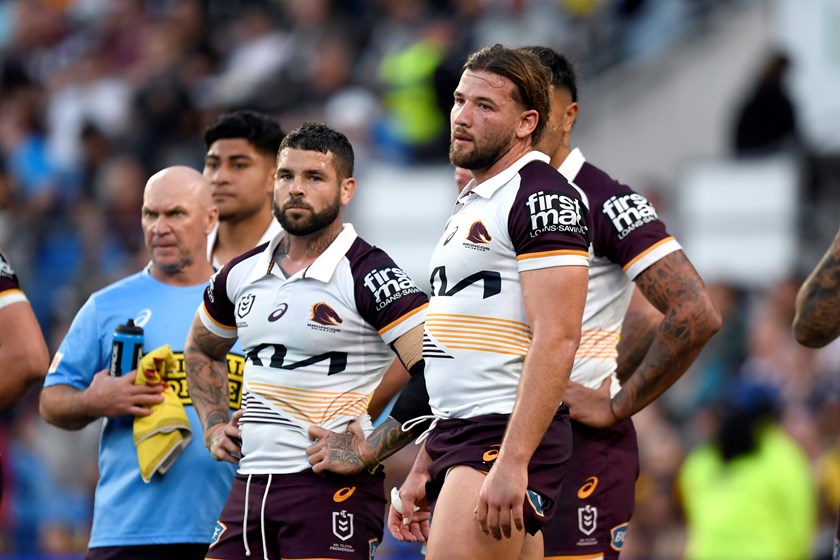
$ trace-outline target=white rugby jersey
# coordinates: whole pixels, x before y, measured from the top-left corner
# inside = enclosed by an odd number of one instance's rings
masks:
[[[28,301],[24,293],[20,288],[16,275],[10,264],[4,254],[0,250],[0,309],[14,303],[23,302]]]
[[[385,253],[359,238],[351,224],[345,224],[342,232],[313,264],[287,279],[272,258],[285,233],[231,261],[212,277],[198,313],[205,328],[224,338],[238,337],[246,355],[243,401],[244,415],[240,422],[243,445],[239,472],[245,474],[294,473],[310,468],[304,449],[311,444],[306,429],[313,424],[342,433],[351,419],[365,413],[373,391],[395,355],[388,345],[424,320],[427,297]]]
[[[576,355],[571,377],[573,381],[591,388],[597,388],[607,376],[612,375],[611,392],[613,396],[621,389],[615,374],[617,364],[617,349],[622,323],[631,299],[633,287],[632,283],[640,273],[665,256],[682,248],[666,230],[665,224],[659,220],[655,210],[646,198],[613,179],[601,170],[587,162],[579,149],[574,149],[559,167],[560,174],[581,188],[590,202],[591,236],[589,282],[583,320],[581,341]]]
[[[540,152],[531,151],[501,173],[460,195],[431,260],[432,295],[427,313],[424,336],[425,375],[432,408],[436,416],[466,418],[489,413],[511,413],[524,360],[531,343],[531,330],[526,317],[519,276],[520,272],[558,266],[586,266],[588,259],[588,214],[583,195],[548,164],[549,158]],[[555,301],[545,302],[563,313],[563,297],[559,294]]]

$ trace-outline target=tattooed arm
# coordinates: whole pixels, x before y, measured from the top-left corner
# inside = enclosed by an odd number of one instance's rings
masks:
[[[400,360],[411,375],[407,385],[395,404],[390,416],[366,438],[359,423],[355,421],[350,423],[345,433],[338,434],[313,425],[309,429],[310,438],[318,440],[306,450],[314,472],[330,471],[342,474],[355,474],[366,468],[371,469],[419,436],[426,427],[427,423],[418,424],[408,431],[402,430],[402,423],[416,417],[430,414],[423,373],[424,365],[422,357],[422,338],[423,326],[419,325],[403,335],[393,345]]]
[[[239,415],[231,419],[229,412],[229,390],[226,355],[237,339],[219,337],[205,328],[197,314],[190,329],[185,347],[185,360],[186,374],[190,396],[203,426],[205,445],[216,460],[222,460],[234,463],[238,462],[239,446],[237,440],[239,433],[236,423]]]
[[[796,300],[796,314],[793,325],[794,336],[799,343],[805,346],[814,348],[823,347],[840,335],[840,232],[838,232],[822,259],[801,287]]]
[[[662,319],[662,315],[644,296],[639,289],[635,287],[628,310],[623,321],[620,340],[617,347],[618,359],[616,374],[620,383],[625,383],[630,376],[639,366],[653,341],[658,327]]]
[[[570,386],[564,399],[572,410],[572,417],[587,425],[604,428],[633,415],[658,397],[684,373],[705,344],[721,327],[721,318],[709,292],[702,280],[683,252],[676,251],[653,264],[636,278],[636,285],[642,293],[663,315],[649,348],[639,366],[622,386],[620,390],[611,401],[608,390],[592,390],[578,385]]]

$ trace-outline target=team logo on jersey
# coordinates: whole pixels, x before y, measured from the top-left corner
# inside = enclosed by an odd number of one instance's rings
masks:
[[[488,244],[492,239],[485,225],[479,220],[472,224],[466,239],[474,244]]]
[[[486,226],[480,220],[475,222],[471,225],[467,235],[466,240],[462,245],[465,248],[476,251],[485,252],[490,250],[489,244],[492,238]]]
[[[239,318],[243,318],[248,315],[252,307],[255,300],[255,294],[249,294],[239,299],[237,307],[237,315]]]
[[[280,306],[269,314],[268,319],[269,322],[275,322],[284,316],[288,308],[288,304],[282,303]]]
[[[618,239],[623,239],[638,227],[658,219],[655,209],[645,197],[636,193],[621,195],[615,195],[606,200],[602,207],[602,213],[607,215],[618,234]]]
[[[629,524],[625,522],[611,529],[610,533],[611,539],[610,545],[615,551],[619,551],[622,549],[626,536]]]
[[[459,227],[460,226],[455,226],[455,227],[449,235],[448,235],[443,243],[444,246],[448,244],[454,236],[457,231],[458,231]]]
[[[341,510],[340,512],[332,512],[332,529],[335,536],[344,542],[348,540],[354,535],[354,526],[353,522],[354,514],[349,513],[345,510]]]
[[[350,498],[354,493],[357,487],[353,486],[354,487],[345,487],[340,489],[334,493],[333,498],[334,502],[339,503],[343,502]]]
[[[311,320],[316,323],[326,326],[332,326],[339,327],[343,322],[343,320],[334,309],[324,302],[319,302],[314,305],[311,311]]]
[[[544,233],[555,232],[569,232],[583,235],[588,229],[583,220],[580,200],[569,196],[558,190],[543,190],[529,195],[525,202],[529,215],[530,237],[536,237]]]
[[[578,509],[579,530],[586,535],[591,535],[595,530],[597,526],[597,508],[587,505]]]
[[[389,267],[387,268],[375,268],[365,275],[363,280],[363,284],[369,291],[375,300],[376,309],[381,310],[402,297],[411,294],[420,293],[420,290],[403,270],[397,267]]]
[[[598,477],[593,476],[586,479],[583,485],[578,489],[577,497],[582,500],[587,498],[592,495],[595,491],[597,487],[598,483]]]

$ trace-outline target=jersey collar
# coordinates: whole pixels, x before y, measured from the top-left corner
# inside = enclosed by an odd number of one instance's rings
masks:
[[[311,278],[325,283],[329,282],[336,269],[358,236],[352,224],[344,223],[342,230],[336,238],[316,260],[300,274],[300,278]],[[273,262],[273,256],[276,248],[283,240],[285,232],[281,230],[271,241],[264,251],[260,254],[258,263],[254,268],[250,281],[252,282],[270,273]]]
[[[534,150],[525,154],[507,168],[470,190],[465,192],[459,197],[458,201],[463,203],[463,198],[470,193],[474,193],[488,199],[500,188],[509,182],[524,166],[533,161],[542,161],[547,163],[551,160],[547,155],[541,152]]]
[[[558,170],[570,183],[574,181],[586,160],[579,148],[574,148],[564,160],[559,167]]]

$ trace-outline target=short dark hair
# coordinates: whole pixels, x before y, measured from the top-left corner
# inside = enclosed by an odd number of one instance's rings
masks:
[[[550,102],[549,89],[551,78],[549,71],[534,54],[526,51],[505,47],[499,43],[491,47],[486,47],[470,55],[464,65],[464,70],[489,72],[506,78],[512,81],[515,87],[512,98],[528,110],[536,110],[540,116],[532,136],[532,143],[537,144],[541,138],[550,115]]]
[[[260,152],[272,158],[276,158],[284,133],[276,120],[265,114],[248,110],[241,110],[222,114],[214,122],[209,125],[204,134],[205,149],[209,150],[213,143],[221,139],[243,139],[249,142]]]
[[[577,102],[577,80],[576,71],[574,65],[566,56],[551,48],[542,46],[526,46],[519,49],[534,54],[540,61],[551,72],[551,83],[555,88],[567,90],[570,94],[573,102]]]
[[[300,150],[315,151],[326,154],[331,152],[338,179],[342,180],[353,176],[354,166],[354,154],[352,146],[344,134],[321,123],[306,122],[286,135],[280,145],[280,151],[287,148]]]

